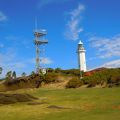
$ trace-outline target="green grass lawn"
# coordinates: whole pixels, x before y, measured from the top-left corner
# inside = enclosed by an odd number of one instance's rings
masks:
[[[36,97],[39,97],[40,99],[33,102],[40,102],[45,104],[32,105],[28,105],[28,103],[20,103],[9,105],[0,105],[0,120],[120,120],[120,88],[102,88],[104,89],[98,88],[88,88],[90,89],[84,88],[80,88],[82,89],[46,89],[22,90],[11,92],[14,93],[28,93]],[[51,105],[59,106],[65,108],[65,109],[52,108],[48,108],[48,106],[53,106]]]

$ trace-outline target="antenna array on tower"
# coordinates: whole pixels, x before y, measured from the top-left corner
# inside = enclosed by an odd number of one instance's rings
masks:
[[[36,26],[36,28],[34,32],[34,34],[35,38],[34,43],[36,47],[36,73],[40,73],[39,72],[41,68],[40,64],[41,64],[40,58],[40,54],[42,50],[40,52],[40,46],[48,43],[48,40],[46,40],[42,37],[44,36],[48,33],[47,32],[46,30],[41,30],[43,29],[39,30],[37,28],[37,19],[36,22],[35,26],[36,24],[35,28]]]

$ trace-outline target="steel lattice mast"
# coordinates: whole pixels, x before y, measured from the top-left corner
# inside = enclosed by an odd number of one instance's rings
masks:
[[[38,30],[37,27],[37,21],[36,23],[36,31],[35,29],[34,34],[35,38],[34,43],[36,47],[36,73],[39,73],[40,67],[41,69],[40,62],[40,53],[41,51],[42,53],[42,49],[40,52],[40,48],[39,49],[40,45],[47,44],[48,42],[48,40],[44,40],[43,37],[44,36],[48,33],[47,32],[46,30]],[[40,39],[41,37],[41,41]]]

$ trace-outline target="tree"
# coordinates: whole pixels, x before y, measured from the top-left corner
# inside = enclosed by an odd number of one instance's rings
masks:
[[[24,71],[22,74],[22,77],[26,77],[26,73]]]
[[[15,79],[16,79],[16,74],[15,70],[12,74],[12,78]]]
[[[48,68],[47,71],[50,72],[54,72],[54,69],[52,68]]]
[[[11,80],[12,78],[12,71],[8,71],[6,75],[6,78],[7,80]]]
[[[35,75],[35,72],[33,71],[32,70],[31,75]]]
[[[0,74],[2,74],[2,70],[3,70],[1,66],[0,68]]]
[[[35,73],[33,70],[31,73],[31,77],[33,77],[34,78],[36,74]]]
[[[56,68],[55,71],[57,73],[61,72],[61,68]]]

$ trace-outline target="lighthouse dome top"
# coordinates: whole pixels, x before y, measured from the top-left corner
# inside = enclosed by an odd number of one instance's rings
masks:
[[[82,44],[81,45],[84,43],[80,40],[78,44]]]

